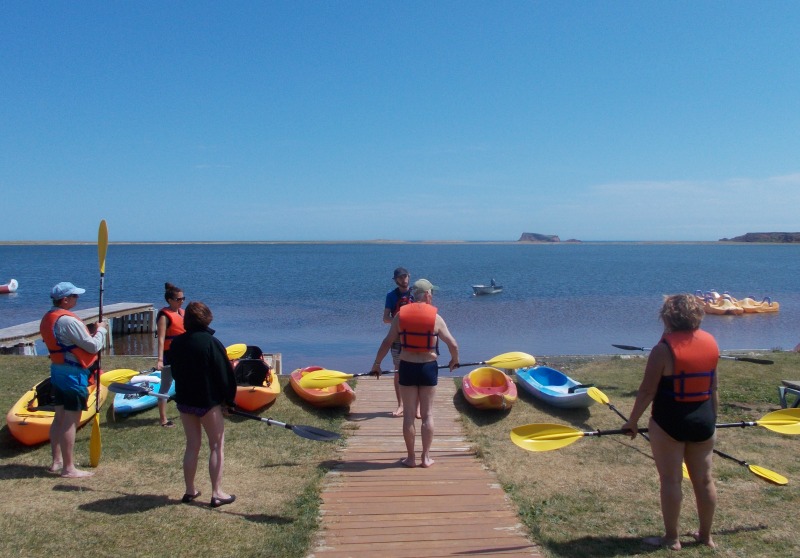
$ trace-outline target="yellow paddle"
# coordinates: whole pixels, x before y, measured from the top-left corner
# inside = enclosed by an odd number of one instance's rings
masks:
[[[302,388],[309,389],[321,389],[338,385],[350,379],[357,377],[371,375],[373,372],[367,372],[351,374],[333,370],[323,369],[307,373],[300,379],[299,384]],[[527,367],[534,365],[536,361],[533,356],[523,352],[508,352],[494,357],[486,361],[459,364],[459,366],[487,365],[499,368],[512,369]],[[444,364],[438,368],[448,368]],[[390,373],[393,371],[383,371],[381,373]]]
[[[235,360],[241,358],[247,350],[247,345],[243,343],[239,343],[237,344],[233,344],[225,348],[229,360]]]
[[[94,416],[90,441],[90,465],[93,467],[98,467],[102,449],[99,417],[100,403],[99,391],[100,387],[100,353],[98,353],[95,389],[97,390],[96,399],[96,407]],[[108,234],[107,225],[105,220],[101,220],[98,232],[98,257],[100,276],[99,309],[98,321],[102,322],[103,318],[103,303],[105,262],[108,243]],[[112,335],[109,330],[108,335]]]
[[[135,376],[140,374],[140,372],[132,369],[115,369],[115,370],[104,372],[100,377],[100,383],[107,387],[112,383],[116,382],[125,383]]]
[[[535,423],[514,428],[510,434],[511,440],[520,447],[529,451],[549,451],[562,448],[571,444],[583,437],[597,437],[605,435],[629,434],[629,430],[601,430],[584,432],[569,426],[546,423]],[[779,433],[793,435],[800,434],[800,407],[791,409],[783,409],[769,413],[757,421],[745,421],[734,423],[717,424],[716,428],[760,426]],[[647,428],[638,430],[640,433],[647,432]]]

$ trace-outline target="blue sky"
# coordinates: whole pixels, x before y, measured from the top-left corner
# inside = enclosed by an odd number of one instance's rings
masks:
[[[193,1],[11,2],[0,6],[0,240],[94,240],[100,218],[108,221],[111,241],[272,240],[517,240],[523,231],[587,240],[715,240],[755,231],[800,231],[800,4],[796,2],[588,2]]]

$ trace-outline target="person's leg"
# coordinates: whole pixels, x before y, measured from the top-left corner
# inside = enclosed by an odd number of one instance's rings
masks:
[[[432,445],[434,430],[433,403],[435,398],[436,386],[420,386],[418,399],[422,420],[422,452],[421,467],[429,467],[434,464],[434,460],[430,456],[430,449]]]
[[[158,392],[161,394],[167,394],[173,381],[171,371],[171,366],[165,365],[161,371],[161,380]],[[167,399],[158,398],[157,402],[160,422],[160,426],[171,427],[174,426],[172,422],[167,416]]]
[[[212,497],[219,499],[227,499],[231,496],[221,490],[224,466],[224,417],[220,406],[216,406],[208,411],[201,419],[202,426],[205,431],[209,444],[210,452],[208,465],[212,488]]]
[[[398,342],[392,344],[390,351],[395,372],[393,380],[397,403],[396,410],[391,414],[394,416],[399,417],[403,415],[403,403],[400,389],[399,376],[400,355],[401,347],[400,343]]]
[[[678,535],[678,528],[682,496],[681,484],[682,480],[682,463],[685,444],[675,440],[659,427],[657,423],[651,418],[649,422],[649,432],[651,448],[659,476],[660,482],[660,500],[665,532],[662,543],[670,549],[677,550],[681,547]]]
[[[416,467],[415,448],[415,438],[416,434],[415,425],[415,417],[413,413],[405,413],[403,416],[403,435],[407,451],[407,458],[403,460],[403,464],[409,467]],[[404,409],[416,409],[418,402],[418,396],[419,390],[418,386],[410,386],[400,385],[400,388]]]
[[[717,497],[715,485],[712,474],[712,460],[715,437],[703,442],[686,444],[685,454],[685,460],[690,476],[695,496],[699,520],[699,530],[694,536],[697,541],[712,548],[717,548],[711,537],[711,529],[715,512]]]
[[[62,422],[59,442],[63,460],[62,477],[71,478],[76,478],[92,476],[94,472],[85,471],[77,469],[74,462],[74,450],[75,436],[82,412],[81,410],[74,411],[65,409],[64,414],[64,418]]]
[[[195,481],[198,459],[202,437],[202,429],[200,418],[189,413],[181,413],[180,415],[185,434],[186,442],[183,460],[183,467],[185,486],[185,494],[191,495],[198,494],[195,485]]]
[[[52,459],[51,465],[47,470],[52,473],[59,473],[63,467],[63,459],[61,447],[61,440],[62,432],[64,427],[65,413],[63,405],[57,405],[55,408],[54,418],[50,428],[50,440]]]

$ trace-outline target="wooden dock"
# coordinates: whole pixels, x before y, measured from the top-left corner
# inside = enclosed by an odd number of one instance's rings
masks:
[[[133,333],[146,333],[155,331],[155,312],[152,304],[124,302],[103,306],[103,320],[108,322],[111,333],[106,340],[107,348],[113,347],[113,337]],[[40,320],[0,329],[0,354],[19,354],[36,355],[35,341],[42,339],[39,333]],[[99,306],[90,309],[74,310],[75,314],[87,324],[98,322]]]
[[[542,557],[538,547],[528,539],[514,509],[492,472],[485,469],[464,437],[458,413],[453,404],[456,388],[450,378],[441,378],[437,391],[434,414],[435,428],[432,456],[435,462],[431,468],[407,468],[398,463],[406,454],[402,433],[402,419],[390,416],[396,405],[392,378],[360,379],[357,385],[357,398],[348,418],[354,431],[341,455],[341,462],[327,474],[321,497],[321,528],[311,554],[312,558],[379,557],[384,558],[465,556]],[[420,424],[417,420],[417,453],[421,451]]]

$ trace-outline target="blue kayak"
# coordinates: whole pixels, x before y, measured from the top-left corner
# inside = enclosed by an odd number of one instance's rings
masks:
[[[584,408],[593,405],[594,401],[586,392],[592,384],[583,384],[569,377],[561,371],[545,366],[536,366],[528,368],[521,368],[516,371],[517,382],[520,387],[535,397],[548,404],[561,408]]]
[[[113,402],[113,410],[115,414],[126,415],[146,410],[155,407],[157,404],[158,398],[152,395],[130,394],[125,394],[119,393],[115,395]],[[143,387],[157,393],[159,391],[161,383],[161,371],[155,370],[151,371],[147,371],[138,376],[134,376],[128,383]],[[175,383],[173,381],[167,394],[171,396],[175,394]]]

